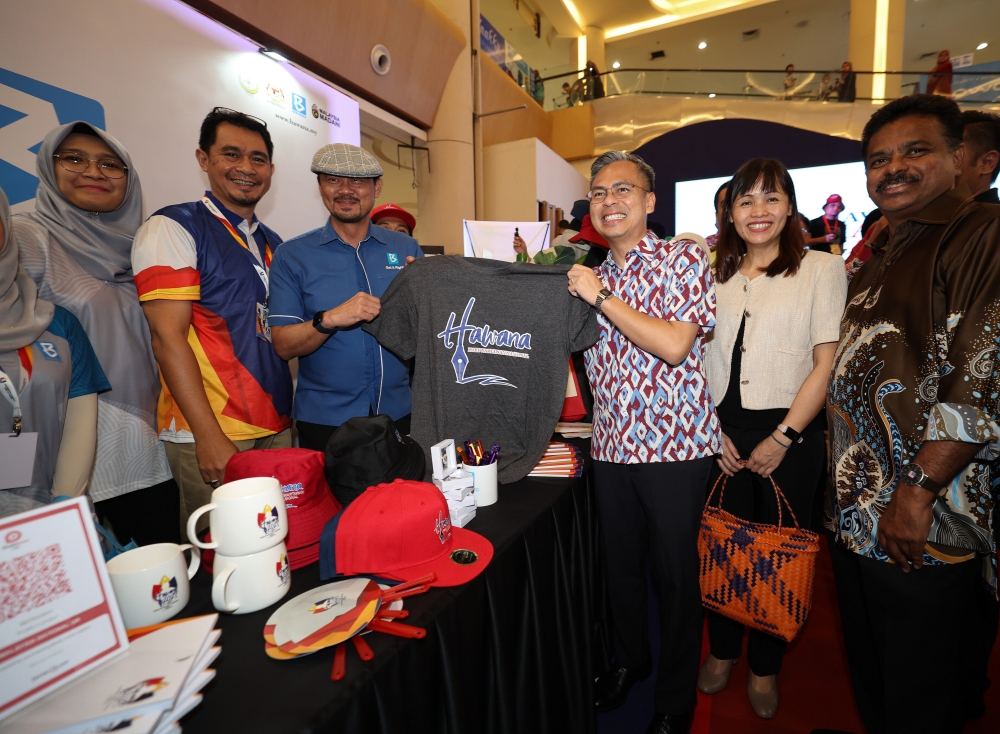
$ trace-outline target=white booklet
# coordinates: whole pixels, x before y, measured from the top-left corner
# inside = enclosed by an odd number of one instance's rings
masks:
[[[219,615],[213,614],[168,623],[133,640],[128,652],[33,705],[0,726],[1,734],[76,734],[132,720],[138,725],[142,721],[152,731],[164,713],[183,703],[212,678],[215,673],[204,670],[219,653],[213,646],[220,633],[213,629]]]
[[[0,519],[0,721],[105,662],[128,651],[129,643],[85,496]]]

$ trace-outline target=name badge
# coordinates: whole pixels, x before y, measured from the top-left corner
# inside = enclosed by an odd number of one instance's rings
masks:
[[[269,310],[267,304],[256,303],[256,329],[258,338],[262,339],[270,343],[272,341],[271,336],[271,332],[268,321],[269,315]]]
[[[23,432],[19,435],[0,433],[0,465],[4,468],[0,474],[0,490],[31,486],[38,436],[38,432]]]

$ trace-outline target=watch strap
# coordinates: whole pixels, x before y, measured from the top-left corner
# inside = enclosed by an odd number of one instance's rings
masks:
[[[318,311],[313,318],[313,325],[316,330],[323,334],[330,335],[334,334],[337,330],[336,327],[332,328],[327,328],[322,325],[322,319],[325,312],[323,311]]]
[[[799,432],[784,424],[779,424],[776,429],[793,443],[800,443],[803,441],[803,437]]]

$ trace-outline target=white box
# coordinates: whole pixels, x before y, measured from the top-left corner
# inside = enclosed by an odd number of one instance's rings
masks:
[[[431,447],[430,452],[432,467],[432,475],[435,480],[442,480],[454,473],[457,468],[457,460],[454,439],[447,439],[436,444]]]
[[[470,490],[469,493],[463,498],[459,500],[453,499],[447,499],[447,503],[450,510],[462,507],[476,507],[476,501],[475,494]]]
[[[467,525],[475,516],[477,514],[474,506],[470,508],[458,508],[458,510],[452,509],[450,512],[451,519],[453,526],[460,527]]]
[[[461,470],[455,470],[453,473],[442,478],[434,478],[433,483],[444,493],[475,486],[474,477],[468,472]]]

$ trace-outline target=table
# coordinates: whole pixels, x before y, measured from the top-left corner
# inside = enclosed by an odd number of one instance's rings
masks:
[[[218,732],[441,732],[501,734],[587,733],[595,731],[591,681],[607,666],[609,645],[607,605],[599,557],[596,509],[589,464],[582,478],[573,480],[528,478],[499,487],[499,503],[479,510],[469,527],[494,543],[495,557],[485,572],[464,586],[436,589],[404,600],[410,615],[406,622],[427,629],[426,639],[411,640],[375,633],[365,636],[376,657],[364,663],[348,642],[346,678],[338,682],[331,681],[332,649],[289,661],[275,661],[264,654],[262,628],[276,606],[243,616],[220,615],[222,654],[213,666],[218,672],[199,707],[181,721],[185,733]],[[201,570],[192,582],[192,597],[182,616],[211,613],[210,576]],[[287,600],[320,584],[318,563],[294,571]]]

